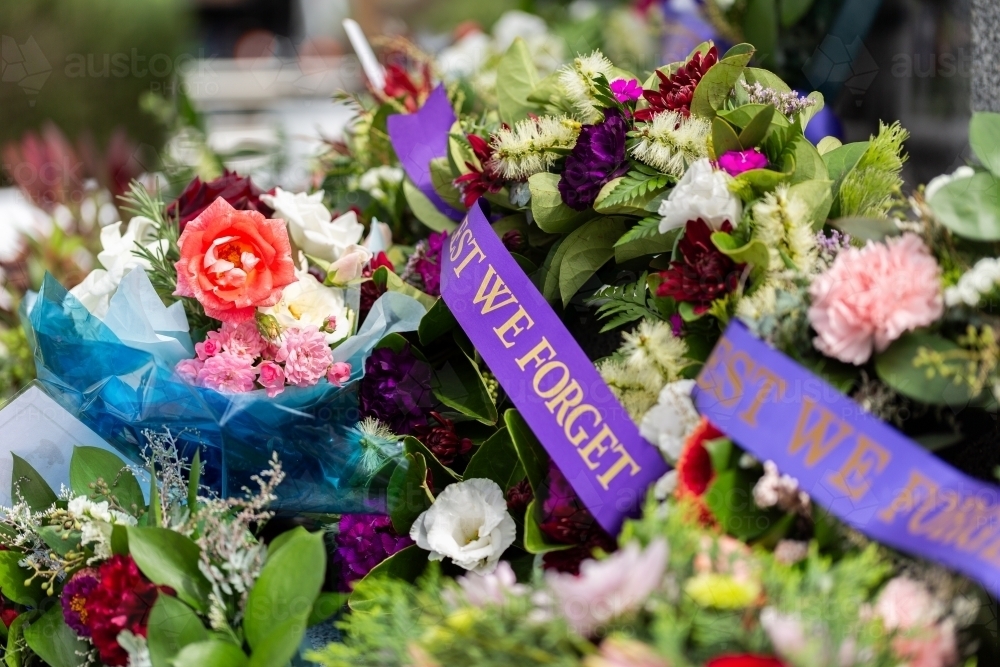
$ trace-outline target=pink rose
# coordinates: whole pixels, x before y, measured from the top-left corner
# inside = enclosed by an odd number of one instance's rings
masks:
[[[268,397],[272,398],[284,391],[285,385],[285,373],[283,368],[278,364],[272,361],[263,361],[256,367],[259,374],[258,382],[267,390]]]
[[[184,359],[175,366],[175,371],[181,379],[188,383],[193,384],[197,382],[198,375],[204,365],[203,361],[199,359]]]
[[[205,341],[195,344],[195,349],[199,360],[203,361],[210,357],[214,356],[222,350],[222,346],[218,338],[217,332],[209,332],[208,337]]]
[[[177,288],[174,295],[196,298],[204,308],[207,316],[227,322],[237,323],[252,319],[256,308],[272,306],[279,301],[283,287],[296,280],[286,225],[283,220],[269,220],[256,211],[237,211],[220,197],[186,226],[178,241],[181,259],[175,264],[177,272]]]
[[[931,324],[943,315],[943,299],[940,280],[940,268],[921,238],[912,232],[880,243],[869,242],[863,249],[851,248],[841,251],[830,268],[816,279],[810,287],[812,302],[808,312],[810,323],[817,333],[814,344],[818,350],[839,360],[857,365],[865,364],[874,351],[882,352],[905,332]]]
[[[254,390],[257,373],[253,367],[251,358],[224,351],[206,360],[197,377],[197,381],[200,386],[227,393],[244,393]]]
[[[282,345],[275,356],[275,361],[283,363],[287,383],[296,386],[313,386],[325,375],[333,362],[332,352],[326,341],[325,335],[320,332],[315,325],[300,328],[293,327],[286,330],[283,335]]]
[[[352,369],[350,364],[345,362],[334,362],[330,367],[327,373],[327,378],[330,383],[334,385],[339,386],[348,381],[350,377]]]
[[[267,343],[260,334],[255,320],[251,319],[238,324],[228,323],[223,323],[221,330],[218,334],[221,346],[228,352],[235,354],[247,356],[255,359],[263,353]]]

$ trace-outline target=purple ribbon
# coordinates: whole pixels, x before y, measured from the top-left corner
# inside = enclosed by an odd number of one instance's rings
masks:
[[[830,385],[752,336],[743,324],[731,323],[698,378],[694,401],[702,415],[760,460],[773,460],[781,472],[795,477],[816,503],[875,540],[949,566],[979,581],[995,595],[1000,594],[1000,489],[965,476],[879,420]]]
[[[478,204],[471,209],[459,228],[450,234],[442,260],[441,293],[447,305],[536,436],[602,527],[616,535],[624,519],[639,512],[647,487],[669,470],[659,451],[643,439],[627,413],[549,305],[503,245]]]
[[[421,108],[415,113],[390,115],[387,120],[387,128],[391,143],[407,175],[414,184],[436,207],[441,213],[456,221],[462,219],[463,213],[442,200],[434,188],[431,176],[430,164],[433,159],[447,155],[449,133],[456,120],[454,112],[443,85],[439,85],[430,94]]]

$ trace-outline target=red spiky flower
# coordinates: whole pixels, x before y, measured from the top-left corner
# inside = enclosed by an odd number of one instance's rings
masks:
[[[635,111],[634,118],[639,121],[649,121],[657,114],[664,111],[677,111],[687,118],[690,114],[690,107],[695,89],[708,70],[719,61],[718,49],[714,45],[704,54],[697,52],[675,74],[668,76],[657,69],[656,74],[659,79],[658,91],[646,90],[642,93],[649,106]]]
[[[429,62],[425,62],[420,65],[418,78],[404,67],[396,63],[391,63],[386,67],[385,78],[385,83],[382,91],[373,91],[382,102],[392,99],[398,101],[408,113],[414,113],[423,105],[433,88],[433,79]]]
[[[481,168],[471,162],[465,163],[470,172],[455,179],[454,184],[461,192],[463,196],[463,204],[470,209],[485,192],[498,193],[504,186],[504,181],[495,168],[493,160],[493,148],[485,139],[473,134],[468,134],[467,139],[479,163]]]

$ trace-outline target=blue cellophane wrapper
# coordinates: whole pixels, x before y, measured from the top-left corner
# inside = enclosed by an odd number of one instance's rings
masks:
[[[39,293],[22,310],[22,319],[34,354],[39,380],[56,401],[137,464],[142,462],[141,453],[146,443],[143,431],[171,431],[182,455],[190,459],[199,447],[204,465],[203,482],[225,496],[238,495],[243,487],[257,488],[251,477],[268,468],[270,458],[276,452],[286,476],[277,493],[276,509],[288,512],[340,513],[385,511],[385,483],[377,475],[373,481],[359,471],[360,445],[352,430],[359,420],[358,387],[367,355],[387,333],[415,330],[425,310],[417,301],[398,293],[387,293],[378,300],[358,333],[334,350],[335,359],[352,363],[352,379],[339,388],[324,380],[312,387],[290,387],[274,398],[268,398],[264,389],[237,395],[189,385],[174,373],[178,345],[187,349],[191,342],[186,332],[171,332],[166,336],[150,332],[165,320],[162,303],[152,303],[139,292],[120,300],[117,315],[114,305],[106,318],[121,334],[123,322],[133,338],[128,345],[104,322],[93,315],[51,276],[47,276]],[[149,281],[143,274],[140,281],[123,280],[121,290]]]

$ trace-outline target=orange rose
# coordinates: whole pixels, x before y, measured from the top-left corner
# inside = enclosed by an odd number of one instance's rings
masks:
[[[268,219],[258,212],[236,210],[220,197],[185,227],[178,241],[181,259],[176,264],[178,279],[175,295],[197,298],[208,316],[225,322],[238,323],[253,318],[257,307],[275,306],[281,298],[282,288],[296,280],[285,221]]]

